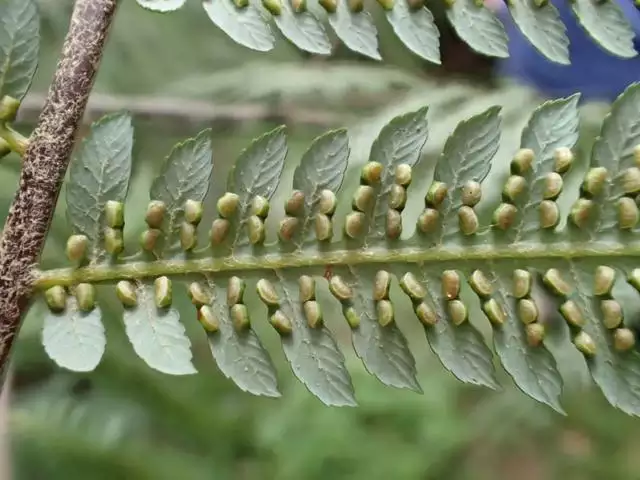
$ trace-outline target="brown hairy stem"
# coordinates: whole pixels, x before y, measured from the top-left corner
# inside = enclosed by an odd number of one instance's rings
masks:
[[[19,186],[6,221],[0,247],[0,381],[3,380],[12,346],[19,330],[22,316],[28,306],[33,290],[33,270],[40,257],[72,151],[77,131],[82,119],[116,9],[119,0],[76,0],[70,24],[59,63],[37,126],[32,135],[24,159]]]

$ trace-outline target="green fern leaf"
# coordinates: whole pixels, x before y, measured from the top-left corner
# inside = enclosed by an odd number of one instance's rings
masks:
[[[617,351],[614,345],[614,334],[604,326],[603,312],[601,303],[603,300],[593,295],[594,275],[593,264],[589,262],[577,262],[571,261],[566,264],[569,270],[567,278],[575,288],[575,293],[567,299],[575,301],[584,316],[585,322],[583,328],[590,336],[594,342],[597,354],[586,358],[587,365],[595,382],[600,388],[607,399],[612,405],[631,415],[640,415],[640,354],[634,350],[623,352]],[[574,339],[576,338],[576,328],[571,328]]]
[[[227,0],[223,1],[203,0],[203,7],[213,22],[237,43],[256,51],[271,51],[276,43],[267,21],[272,17],[284,36],[300,49],[316,54],[327,55],[331,50],[331,45],[320,20],[326,17],[339,38],[353,51],[373,59],[380,60],[376,27],[371,14],[365,11],[362,0],[328,0],[307,5],[306,0]],[[570,63],[568,41],[566,30],[556,9],[551,3],[532,0],[507,3],[516,25],[539,52],[553,62],[565,65]],[[508,57],[508,38],[503,26],[492,11],[476,0],[445,1],[447,16],[458,36],[479,54],[503,58]],[[439,35],[432,13],[421,1],[408,0],[378,1],[383,8],[396,36],[413,53],[433,63],[440,64]],[[594,2],[590,0],[577,0],[571,4],[582,25],[596,43],[613,55],[628,58],[636,55],[633,43],[634,33],[622,10],[615,2]],[[169,12],[183,6],[184,0],[138,0],[139,4],[148,9]]]
[[[341,187],[349,156],[349,143],[348,132],[344,129],[324,133],[314,141],[304,155],[299,165],[294,172],[293,187],[304,193],[307,207],[312,205],[321,191],[326,189],[336,193]]]
[[[387,19],[392,26],[395,33],[398,37],[412,52],[429,61],[436,64],[440,64],[440,54],[439,33],[432,14],[427,8],[423,7],[419,9],[412,9],[406,0],[399,0],[394,3],[393,8],[386,12]]]
[[[347,1],[343,0],[337,2],[337,8],[335,12],[327,14],[331,26],[337,35],[344,43],[348,48],[355,52],[359,53],[375,60],[382,60],[378,48],[377,30],[372,17],[367,11],[353,12],[348,8]]]
[[[164,245],[165,249],[173,247],[185,217],[184,207],[187,200],[202,202],[209,188],[211,175],[213,168],[211,140],[211,130],[207,129],[201,132],[194,138],[185,141],[175,146],[165,161],[160,173],[153,181],[150,191],[150,199],[163,202],[166,210],[164,230],[166,238]],[[157,248],[155,252],[161,252]]]
[[[133,131],[130,114],[118,113],[104,118],[94,123],[90,133],[83,141],[71,162],[69,180],[66,189],[67,216],[75,233],[83,234],[89,239],[89,257],[94,261],[100,261],[104,259],[105,250],[103,246],[105,215],[105,207],[108,201],[123,202],[126,197],[131,173],[133,138]]]
[[[503,26],[491,11],[483,6],[479,6],[474,0],[456,0],[447,8],[447,16],[458,36],[470,46],[473,50],[486,55],[504,58],[508,57],[507,36]]]
[[[293,187],[304,195],[304,211],[300,217],[299,226],[296,230],[295,234],[298,240],[294,241],[294,246],[302,249],[302,244],[314,242],[315,238],[312,231],[312,227],[315,216],[318,212],[318,205],[323,191],[338,192],[342,184],[348,162],[350,149],[348,135],[346,130],[338,130],[324,134],[315,140],[303,156],[300,164],[294,172]]]
[[[612,106],[611,111],[604,119],[601,132],[593,147],[591,161],[591,168],[606,168],[608,172],[609,182],[600,194],[595,196],[595,215],[599,215],[599,221],[590,222],[590,226],[596,231],[598,236],[602,236],[613,233],[618,221],[617,203],[626,195],[625,174],[635,171],[632,168],[637,166],[634,157],[634,148],[640,141],[640,119],[637,114],[640,103],[640,89],[636,86],[628,89]]]
[[[494,329],[494,344],[496,352],[503,366],[520,389],[529,396],[549,406],[560,413],[564,413],[559,400],[562,390],[563,383],[554,358],[544,345],[532,346],[529,342],[524,323],[518,318],[517,307],[517,301],[511,293],[512,279],[514,268],[508,271],[493,272],[493,277],[489,280],[495,283],[497,292],[495,297],[500,305],[504,310],[505,320],[502,326]]]
[[[350,376],[344,364],[344,358],[330,332],[326,327],[319,325],[314,328],[308,325],[308,320],[304,310],[304,303],[298,293],[299,288],[296,276],[288,274],[282,271],[275,271],[272,277],[282,302],[280,306],[281,310],[292,323],[292,334],[282,336],[282,343],[284,351],[294,373],[309,390],[313,394],[327,405],[342,406],[355,406],[356,403]]]
[[[255,140],[247,149],[242,152],[229,176],[227,184],[228,191],[236,193],[239,197],[239,205],[234,222],[235,232],[229,244],[229,248],[233,251],[236,247],[247,245],[248,239],[242,235],[250,217],[255,216],[250,203],[257,197],[268,201],[274,193],[279,183],[288,149],[286,141],[286,136],[284,127],[279,127]]]
[[[40,38],[38,14],[34,0],[5,0],[0,5],[0,98],[6,95],[19,100],[23,98],[30,86],[37,68]]]
[[[570,97],[546,102],[533,113],[522,134],[521,141],[521,148],[527,148],[533,150],[536,161],[533,165],[531,171],[525,178],[530,187],[518,197],[514,204],[518,207],[519,213],[513,228],[505,237],[514,242],[531,239],[540,233],[539,214],[538,208],[544,197],[545,179],[554,171],[555,161],[554,153],[558,147],[573,148],[578,140],[578,134],[579,116],[578,107],[579,94]]]
[[[279,397],[280,393],[278,389],[276,372],[270,357],[253,329],[238,330],[234,328],[230,316],[226,298],[227,289],[216,285],[211,277],[206,277],[206,284],[212,293],[211,305],[219,322],[219,332],[214,333],[208,332],[207,337],[212,353],[217,364],[222,373],[233,381],[242,390],[257,395],[272,397]]]
[[[81,265],[87,258],[94,264],[107,261],[105,242],[108,230],[117,233],[118,229],[106,229],[108,202],[125,202],[131,173],[133,134],[130,115],[123,113],[107,116],[93,124],[90,134],[84,139],[71,163],[69,179],[66,188],[67,216],[75,233],[84,236],[82,240],[70,241],[67,246],[67,254]],[[45,320],[43,331],[43,341],[47,354],[60,365],[68,369],[78,371],[89,371],[94,369],[102,357],[106,341],[100,319],[101,315],[92,298],[86,300],[92,307],[80,311],[74,297],[67,297],[60,312],[50,314]],[[109,239],[116,244],[118,239]]]
[[[272,50],[275,45],[275,39],[260,10],[253,5],[248,3],[241,9],[236,7],[232,0],[203,0],[202,4],[205,11],[213,23],[237,43],[253,50],[264,52]]]
[[[458,379],[466,383],[497,389],[498,385],[491,353],[477,328],[469,322],[465,322],[460,325],[454,325],[449,314],[445,297],[439,293],[440,275],[427,271],[426,266],[393,267],[397,278],[403,278],[408,272],[416,278],[424,292],[424,297],[415,303],[424,301],[438,320],[434,325],[424,324],[426,336],[431,348],[445,368],[451,372]]]
[[[365,234],[356,241],[362,244],[372,241],[381,240],[386,237],[386,216],[391,188],[395,181],[394,173],[398,165],[403,164],[411,166],[417,163],[420,158],[421,151],[428,138],[428,125],[427,116],[428,108],[425,107],[417,111],[396,118],[383,128],[371,147],[370,160],[383,166],[382,176],[371,203],[374,207],[369,210],[368,223],[364,228]]]
[[[462,204],[462,199],[469,182],[481,183],[491,170],[491,162],[498,150],[500,139],[500,107],[491,107],[485,112],[460,123],[453,134],[447,140],[441,157],[436,165],[434,180],[444,182],[448,187],[447,201],[440,208],[441,224],[440,231],[435,244],[441,245],[443,241],[449,241],[450,237],[459,233],[458,210]]]
[[[125,310],[123,318],[127,335],[137,355],[147,363],[151,368],[167,374],[176,375],[182,375],[195,374],[196,370],[192,363],[191,343],[185,333],[185,327],[179,322],[180,316],[178,311],[172,308],[164,309],[156,306],[152,287],[142,284],[137,286],[138,305]]]
[[[326,34],[322,25],[316,17],[310,12],[295,13],[289,1],[283,1],[281,14],[275,16],[275,23],[285,37],[302,50],[321,55],[329,55],[331,52],[331,44]]]
[[[405,337],[396,324],[382,326],[379,322],[375,301],[369,299],[369,292],[373,291],[374,286],[373,277],[375,272],[365,269],[350,268],[333,269],[336,274],[340,274],[354,292],[352,307],[343,307],[353,309],[359,318],[358,327],[352,330],[353,342],[356,353],[361,359],[367,371],[374,375],[382,382],[387,385],[399,388],[407,388],[418,392],[422,391],[416,379],[416,372],[415,361],[410,351]]]
[[[439,208],[439,226],[431,232],[418,234],[419,242],[440,246],[459,241],[459,211],[465,191],[474,182],[479,185],[489,172],[492,160],[498,150],[500,138],[500,108],[493,107],[459,124],[454,133],[448,138],[441,156],[436,165],[434,173],[434,182],[441,182],[449,188]],[[439,318],[446,318],[448,321],[440,322],[432,329],[427,327],[427,336],[432,348],[445,367],[463,381],[497,388],[491,354],[474,325],[466,323],[460,328],[451,328],[447,300],[432,287],[440,282],[439,275],[433,275],[423,267],[412,272],[430,299],[428,304],[436,313]],[[406,273],[396,270],[398,276]],[[465,352],[461,356],[456,352]]]
[[[315,286],[310,286],[303,299],[297,276],[282,270],[275,270],[268,278],[276,285],[277,292],[282,301],[279,309],[292,324],[292,334],[282,336],[283,349],[294,373],[309,390],[327,405],[346,406],[356,405],[350,377],[344,363],[344,358],[330,332],[323,324],[321,312],[315,298]],[[312,229],[314,220],[322,208],[321,202],[327,202],[323,195],[332,194],[338,191],[342,183],[348,160],[349,152],[348,136],[345,129],[327,133],[315,140],[303,156],[299,166],[295,170],[293,180],[294,191],[304,196],[302,201],[293,194],[285,209],[287,216],[280,227],[280,241],[283,251],[289,250],[313,253],[316,249]],[[289,235],[287,220],[293,221],[294,235]]]
[[[96,368],[104,354],[106,343],[105,331],[101,319],[101,309],[96,308],[90,312],[83,312],[78,309],[77,303],[74,297],[68,297],[65,311],[58,313],[50,313],[45,316],[42,337],[42,341],[47,355],[61,367],[78,372],[89,372]]]
[[[552,61],[565,65],[570,64],[569,51],[569,40],[566,34],[566,28],[562,22],[555,6],[549,2],[542,6],[537,6],[535,0],[525,0],[520,2],[509,2],[508,7],[514,21],[527,39],[546,57]]]
[[[271,198],[278,185],[284,164],[287,151],[286,136],[284,127],[279,127],[257,139],[245,150],[241,154],[234,167],[227,186],[229,191],[233,191],[241,195],[241,205],[247,204],[251,196],[259,195],[267,199]]]
[[[177,10],[183,6],[186,2],[186,0],[137,0],[137,3],[142,7],[149,10],[160,12],[168,12]]]
[[[620,7],[614,2],[597,3],[590,0],[576,0],[572,5],[573,10],[581,24],[594,41],[611,54],[625,58],[630,58],[637,55],[633,43],[635,33]]]

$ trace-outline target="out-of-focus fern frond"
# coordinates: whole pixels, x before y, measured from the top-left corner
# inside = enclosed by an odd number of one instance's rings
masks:
[[[440,34],[431,11],[422,0],[378,0],[376,5],[366,5],[363,0],[344,2],[325,0],[317,2],[278,0],[202,0],[202,7],[215,25],[237,43],[255,51],[266,52],[275,48],[276,40],[270,25],[271,20],[291,43],[306,52],[322,55],[331,54],[331,44],[323,23],[329,23],[335,33],[349,49],[369,58],[380,60],[381,56],[378,50],[377,29],[370,12],[380,7],[398,39],[415,55],[435,64],[440,64]],[[493,10],[474,0],[445,1],[446,17],[458,36],[474,50],[484,56],[509,57],[508,38],[503,25]],[[634,31],[629,21],[638,21],[630,11],[624,12],[616,2],[597,3],[590,0],[578,0],[573,7],[574,12],[594,41],[614,55],[630,58],[637,54],[633,45]],[[551,2],[525,0],[511,7],[517,26],[540,52],[554,62],[565,64],[569,63],[568,42],[564,22]],[[165,12],[180,9],[184,1],[150,0],[138,0],[139,4],[148,9]],[[632,18],[626,18],[630,12]]]
[[[184,95],[189,97],[237,100],[254,100],[274,97],[289,101],[321,103],[325,101],[344,101],[348,94],[365,95],[374,102],[376,94],[382,96],[380,103],[387,99],[390,91],[421,87],[428,85],[421,77],[399,69],[348,63],[343,64],[316,62],[261,62],[247,63],[236,68],[226,69],[207,74],[196,73],[160,88],[158,94]]]
[[[178,454],[163,446],[161,438],[152,439],[153,426],[142,405],[135,405],[122,398],[91,396],[85,399],[77,399],[67,396],[72,382],[59,378],[38,391],[20,398],[20,407],[11,410],[10,427],[17,452],[15,470],[20,478],[36,478],[48,472],[64,471],[73,478],[81,471],[93,471],[92,478],[106,479],[115,478],[157,479],[187,478],[202,479],[207,478],[202,460]],[[38,466],[33,464],[33,458],[39,458]],[[141,441],[146,436],[147,442]]]

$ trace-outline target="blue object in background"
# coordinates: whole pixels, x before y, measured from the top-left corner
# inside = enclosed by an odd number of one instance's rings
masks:
[[[629,84],[640,80],[640,55],[629,59],[624,59],[611,55],[596,44],[579,24],[571,9],[568,1],[553,2],[558,9],[562,20],[565,24],[570,42],[569,49],[571,65],[556,64],[548,60],[532,46],[515,25],[506,9],[502,10],[499,15],[504,24],[509,36],[510,58],[499,60],[499,72],[503,75],[514,78],[534,88],[548,97],[563,97],[581,91],[583,100],[596,100],[613,101]],[[635,6],[632,0],[616,0],[636,33],[634,44],[635,48],[640,51],[640,12]]]

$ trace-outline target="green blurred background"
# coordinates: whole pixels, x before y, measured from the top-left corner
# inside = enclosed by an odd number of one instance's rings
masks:
[[[584,362],[575,354],[559,355],[560,369],[568,377],[564,401],[569,415],[565,418],[523,396],[502,373],[503,392],[495,392],[464,386],[443,370],[428,348],[424,334],[405,307],[398,320],[416,356],[423,395],[387,388],[366,373],[353,353],[337,308],[329,322],[346,354],[360,407],[356,409],[326,408],[294,380],[274,333],[267,328],[263,311],[255,304],[256,329],[276,361],[283,398],[275,400],[252,397],[241,392],[216,369],[207,342],[184,295],[176,300],[192,342],[198,375],[179,379],[152,371],[134,355],[122,328],[121,309],[112,292],[103,290],[102,305],[109,342],[105,356],[95,372],[85,375],[63,371],[47,358],[40,343],[43,307],[36,302],[22,328],[13,359],[8,461],[0,467],[0,478],[33,479],[310,479],[380,480],[385,479],[633,479],[640,478],[640,427],[636,421],[612,409],[586,379]],[[134,172],[127,207],[127,240],[132,247],[142,227],[142,215],[153,175],[172,144],[209,126],[213,128],[215,173],[208,207],[219,194],[233,160],[252,138],[284,122],[288,125],[290,151],[279,199],[287,190],[295,165],[311,140],[326,129],[349,126],[353,151],[344,197],[357,182],[357,172],[381,126],[397,114],[431,104],[431,135],[424,154],[434,160],[457,122],[494,104],[503,105],[504,127],[503,143],[482,204],[496,201],[510,156],[518,145],[521,127],[541,99],[532,91],[493,78],[491,61],[471,53],[441,20],[443,66],[433,68],[408,53],[377,14],[383,65],[356,57],[337,43],[332,58],[317,58],[302,53],[281,39],[275,53],[260,54],[238,47],[212,25],[195,0],[180,11],[166,16],[145,12],[131,0],[122,3],[96,85],[89,116],[94,119],[103,113],[126,107],[133,111],[136,129]],[[25,134],[32,130],[58,55],[71,10],[71,0],[40,0],[42,17],[41,67],[21,114],[19,127]],[[61,253],[68,232],[62,195],[43,259],[45,267],[62,266]],[[7,211],[18,181],[19,161],[14,156],[0,164],[0,212]],[[580,157],[582,164],[603,112],[603,105],[585,106]],[[426,190],[431,171],[417,171],[414,192]],[[406,212],[416,217],[422,205],[422,195],[415,193]],[[569,193],[578,189],[579,167],[566,185]],[[429,6],[441,18],[439,4]]]

